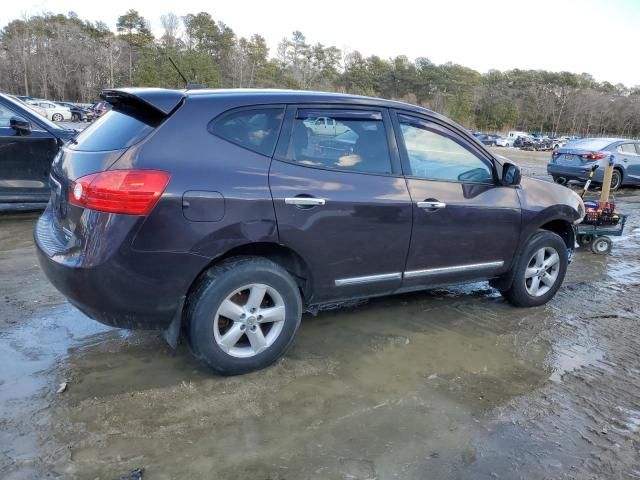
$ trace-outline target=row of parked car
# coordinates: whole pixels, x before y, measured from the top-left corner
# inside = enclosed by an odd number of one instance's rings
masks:
[[[552,137],[538,133],[529,133],[521,131],[510,131],[505,135],[491,134],[479,132],[471,130],[470,132],[480,141],[487,146],[510,147],[519,148],[523,150],[542,151],[552,151],[562,147],[570,141],[581,139],[579,137],[560,136]]]
[[[100,102],[89,105],[83,105],[69,102],[57,101],[53,101],[44,99],[32,98],[28,96],[16,96],[15,98],[26,104],[30,108],[51,121],[58,122],[68,121],[77,122],[89,122],[99,117],[111,108],[109,104],[105,102]]]

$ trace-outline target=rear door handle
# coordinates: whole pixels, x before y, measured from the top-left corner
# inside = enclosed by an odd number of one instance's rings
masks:
[[[285,204],[289,205],[306,206],[314,206],[325,205],[326,202],[325,199],[320,198],[308,197],[291,197],[289,198],[285,198]]]
[[[425,209],[441,209],[446,207],[446,203],[441,202],[437,201],[418,201],[417,204],[418,208]]]

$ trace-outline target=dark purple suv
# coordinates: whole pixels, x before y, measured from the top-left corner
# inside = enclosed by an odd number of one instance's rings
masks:
[[[436,113],[412,105],[373,98],[301,91],[120,89],[103,91],[102,98],[114,108],[85,130],[55,158],[50,177],[52,195],[48,207],[36,225],[35,235],[41,264],[49,279],[71,302],[93,319],[117,327],[166,329],[172,343],[183,328],[195,353],[221,374],[237,374],[264,367],[282,355],[293,340],[303,311],[360,298],[397,293],[487,278],[514,306],[539,306],[552,298],[562,283],[575,240],[573,225],[585,215],[581,198],[566,187],[522,177],[517,166],[491,154],[463,128]]]

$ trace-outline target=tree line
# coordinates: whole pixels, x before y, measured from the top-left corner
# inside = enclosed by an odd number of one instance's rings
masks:
[[[353,93],[401,100],[421,105],[448,116],[468,127],[488,131],[512,129],[560,134],[640,136],[640,88],[596,81],[591,75],[535,70],[490,71],[484,74],[454,63],[435,64],[424,56],[412,61],[404,55],[389,59],[374,55],[366,57],[357,51],[344,52],[335,47],[311,42],[299,31],[283,39],[272,54],[264,38],[256,33],[248,38],[238,36],[231,27],[203,12],[179,17],[171,12],[161,16],[162,36],[155,38],[146,19],[133,9],[118,18],[115,33],[105,23],[82,20],[75,14],[46,14],[12,21],[0,31],[0,91],[35,97],[71,101],[94,102],[103,88],[122,86],[153,86],[183,88],[185,83],[169,62],[170,57],[190,81],[211,87],[250,88],[254,87],[308,89]]]

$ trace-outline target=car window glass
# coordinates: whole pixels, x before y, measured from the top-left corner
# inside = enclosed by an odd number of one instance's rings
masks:
[[[628,144],[623,144],[618,147],[618,151],[624,153],[630,153],[635,155],[637,153],[634,144],[630,143],[626,143]]]
[[[581,140],[577,140],[572,142],[570,146],[573,148],[577,148],[596,151],[604,149],[612,144],[611,140],[593,139],[583,139]]]
[[[0,104],[0,127],[9,127],[10,125],[10,119],[16,115],[14,112],[5,106]]]
[[[323,118],[296,118],[294,125],[291,146],[291,154],[294,161],[307,166],[358,172],[391,174],[391,165],[387,140],[383,121],[372,116],[351,117],[343,112],[335,119],[330,111]]]
[[[78,134],[73,143],[68,146],[72,149],[82,151],[106,151],[124,149],[139,142],[152,132],[159,124],[160,120],[154,116],[148,115],[144,112],[122,108],[116,110],[112,110],[102,116],[88,127]]]
[[[640,143],[636,143],[635,145],[636,151],[637,154],[640,155]]]
[[[226,140],[266,156],[271,156],[276,143],[284,113],[284,108],[257,108],[259,109],[243,110],[226,115],[212,124],[209,129],[210,132]]]
[[[453,181],[469,183],[493,183],[493,174],[491,168],[482,160],[450,137],[420,125],[401,121],[401,130],[409,161],[410,175],[427,179]]]

